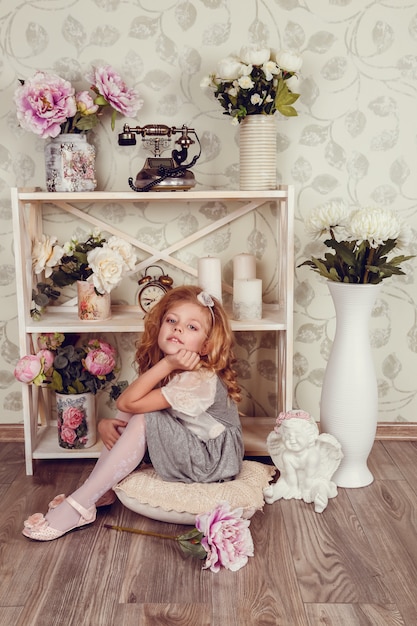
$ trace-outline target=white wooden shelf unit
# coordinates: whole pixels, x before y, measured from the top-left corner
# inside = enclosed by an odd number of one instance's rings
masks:
[[[123,192],[54,193],[39,191],[29,191],[12,188],[11,193],[13,220],[19,335],[19,349],[22,356],[30,353],[33,345],[32,335],[45,332],[80,333],[93,331],[91,325],[78,321],[76,306],[49,307],[38,322],[30,317],[30,306],[32,286],[32,265],[31,254],[32,242],[40,238],[43,231],[43,210],[46,205],[65,212],[99,230],[128,240],[146,257],[138,263],[135,271],[140,272],[153,263],[164,263],[175,267],[197,278],[197,269],[186,264],[172,255],[186,246],[203,239],[222,227],[253,211],[269,210],[272,202],[276,214],[274,238],[279,248],[277,275],[279,296],[278,304],[264,304],[262,320],[231,322],[234,332],[255,331],[273,331],[277,333],[276,356],[279,371],[277,411],[292,409],[293,304],[293,187],[283,186],[276,190],[255,192],[233,191],[203,191],[151,192],[147,193]],[[127,203],[167,203],[191,206],[214,201],[238,205],[219,219],[163,250],[156,249],[89,213],[85,208],[96,204]],[[26,474],[33,475],[33,460],[60,458],[98,458],[102,444],[83,450],[64,450],[58,446],[56,424],[50,417],[50,394],[34,386],[22,385],[22,394],[26,463]],[[248,456],[267,456],[265,441],[275,422],[275,417],[243,416],[242,420],[245,442],[245,451]],[[94,332],[142,332],[143,319],[137,306],[113,306],[111,319],[104,322],[94,322]],[[224,291],[232,292],[231,286],[223,284]]]

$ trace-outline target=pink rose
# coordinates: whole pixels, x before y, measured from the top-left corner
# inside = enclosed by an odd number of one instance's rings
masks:
[[[82,422],[84,415],[83,411],[81,409],[74,407],[67,407],[63,412],[62,418],[63,422],[63,426],[72,429],[77,429]]]
[[[14,375],[17,380],[23,383],[29,384],[32,383],[39,385],[42,383],[45,378],[43,374],[43,367],[41,357],[37,355],[28,355],[21,358],[18,362],[14,370]]]
[[[105,376],[113,371],[116,363],[113,355],[103,350],[97,349],[89,351],[84,361],[84,365],[87,370],[94,376],[100,377],[101,376]]]
[[[74,443],[76,439],[76,434],[74,430],[65,426],[62,426],[60,432],[60,437],[63,442],[70,444],[70,445]]]
[[[197,515],[195,524],[197,529],[204,534],[201,544],[208,553],[204,568],[217,572],[223,567],[232,571],[236,571],[246,565],[249,556],[253,556],[254,548],[249,528],[250,521],[242,518],[243,509],[239,508],[231,511],[228,503],[222,501],[211,513]]]

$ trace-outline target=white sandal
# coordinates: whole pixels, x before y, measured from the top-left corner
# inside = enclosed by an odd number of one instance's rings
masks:
[[[58,530],[51,527],[42,513],[36,513],[30,516],[24,523],[24,528],[21,533],[27,537],[39,541],[50,541],[60,537],[75,529],[78,529],[95,521],[96,517],[96,508],[94,505],[88,509],[82,506],[78,503],[69,495],[65,500],[81,515],[76,525],[64,531]],[[49,508],[55,508],[54,506]]]

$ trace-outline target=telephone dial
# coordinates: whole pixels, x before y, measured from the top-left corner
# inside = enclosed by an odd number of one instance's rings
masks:
[[[136,135],[141,135],[144,148],[152,153],[153,157],[147,157],[144,166],[138,173],[134,184],[132,176],[128,180],[129,185],[135,192],[188,190],[196,185],[194,174],[189,169],[194,166],[201,154],[201,145],[195,130],[184,125],[180,128],[167,126],[162,124],[154,124],[132,127],[125,123],[123,132],[118,135],[118,145],[125,146],[136,145]],[[194,135],[199,147],[199,152],[187,165],[185,162],[188,156],[188,150],[191,145],[196,143],[189,135]],[[162,153],[170,147],[172,135],[181,134],[175,142],[181,148],[172,150],[171,157],[161,157]]]

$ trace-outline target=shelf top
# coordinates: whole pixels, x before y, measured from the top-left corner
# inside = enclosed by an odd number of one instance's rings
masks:
[[[278,189],[264,191],[218,190],[207,189],[203,190],[144,192],[144,193],[129,191],[103,191],[81,192],[46,192],[38,188],[28,189],[19,189],[15,188],[11,191],[17,192],[19,199],[23,201],[49,201],[53,202],[60,201],[82,202],[107,201],[113,201],[120,200],[134,202],[140,202],[150,200],[154,201],[179,200],[229,199],[243,200],[248,199],[268,199],[287,198],[289,194],[289,186],[282,186]]]

